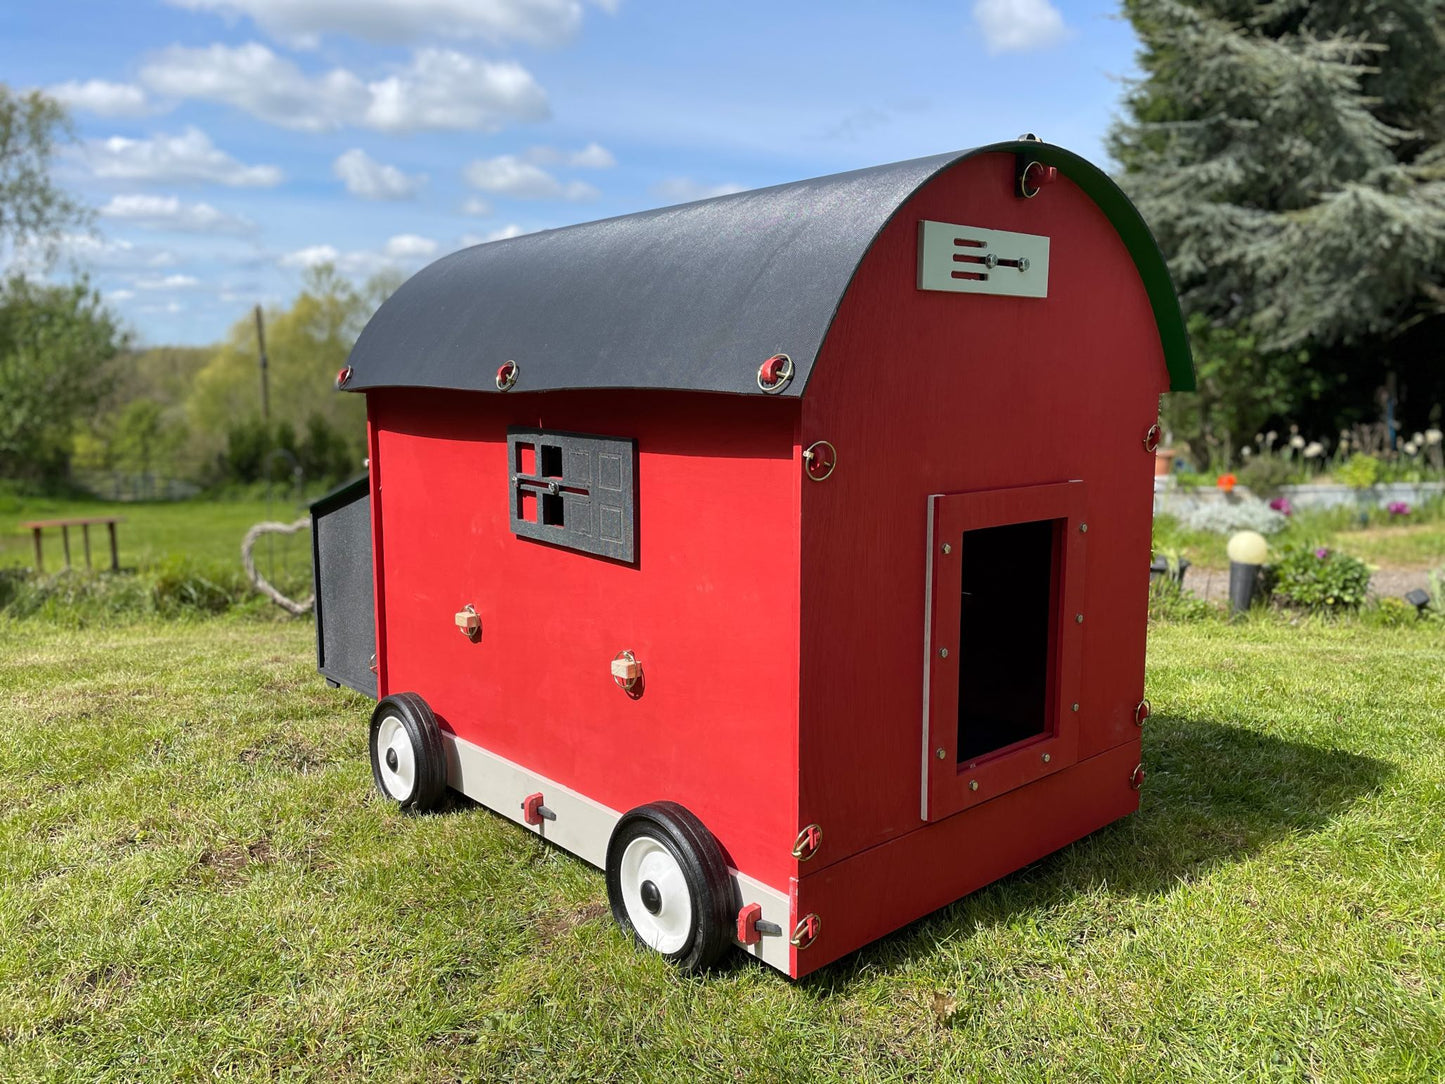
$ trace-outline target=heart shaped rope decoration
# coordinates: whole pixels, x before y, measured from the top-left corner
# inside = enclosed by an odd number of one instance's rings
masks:
[[[260,536],[267,533],[292,534],[311,527],[310,517],[304,517],[290,524],[268,521],[253,526],[245,535],[241,547],[244,567],[248,578],[255,587],[274,602],[295,616],[310,612],[314,608],[315,598],[314,593],[302,602],[297,602],[280,593],[257,570],[253,557],[253,549]]]

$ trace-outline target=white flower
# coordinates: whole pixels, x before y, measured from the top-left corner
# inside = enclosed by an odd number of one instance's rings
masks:
[[[1247,445],[1240,447],[1240,453],[1242,457],[1247,458],[1251,456],[1253,451],[1251,447]]]
[[[1306,443],[1305,439],[1301,436],[1296,434],[1291,437],[1289,444],[1292,448],[1299,449],[1305,447]]]
[[[1271,445],[1277,440],[1278,436],[1277,431],[1271,430],[1266,433],[1266,441]]]
[[[1442,430],[1433,428],[1427,430],[1424,435],[1425,437],[1425,443],[1431,445],[1440,444],[1442,440]]]
[[[1416,432],[1411,439],[1416,445],[1420,445],[1425,442],[1424,433]]]
[[[1418,446],[1412,441],[1404,443],[1403,450],[1406,454],[1411,456],[1415,455],[1418,450]]]
[[[1255,437],[1255,443],[1260,444],[1264,443],[1264,435],[1261,433],[1257,433]]]
[[[1303,451],[1303,455],[1308,458],[1315,458],[1321,456],[1324,452],[1324,447],[1322,443],[1315,441],[1307,444]]]

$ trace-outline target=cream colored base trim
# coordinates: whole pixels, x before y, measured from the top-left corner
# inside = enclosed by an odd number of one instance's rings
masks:
[[[605,866],[607,843],[621,814],[581,794],[454,735],[443,733],[448,762],[447,785],[600,869]],[[735,870],[731,870],[742,904],[760,903],[765,921],[775,923],[784,933],[764,937],[757,943],[739,948],[787,974],[790,960],[788,936],[793,927],[789,896]],[[535,825],[525,823],[522,804],[526,796],[541,792],[544,806],[556,816]]]

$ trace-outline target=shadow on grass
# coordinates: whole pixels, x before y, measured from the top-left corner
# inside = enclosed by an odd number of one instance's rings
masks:
[[[1149,770],[1140,811],[960,900],[801,980],[801,985],[822,994],[846,991],[854,980],[892,970],[935,951],[939,942],[965,939],[976,929],[1004,924],[1022,912],[1047,909],[1080,894],[1106,887],[1112,897],[1157,896],[1204,876],[1213,868],[1248,857],[1283,836],[1321,831],[1361,797],[1378,789],[1395,770],[1387,761],[1269,736],[1244,726],[1155,715],[1145,730],[1143,760]]]

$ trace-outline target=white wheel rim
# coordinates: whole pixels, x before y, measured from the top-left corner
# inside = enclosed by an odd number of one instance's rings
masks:
[[[415,785],[416,771],[415,753],[410,739],[400,719],[393,714],[383,719],[378,729],[377,742],[377,765],[383,787],[388,796],[397,801],[404,801],[409,798]],[[395,755],[395,767],[389,763],[388,752]]]
[[[681,951],[687,943],[692,928],[693,908],[685,875],[672,853],[655,838],[641,835],[627,845],[620,863],[620,884],[628,917],[641,942],[667,956]],[[661,901],[656,914],[650,911],[643,901],[643,885],[649,882],[656,887]]]

